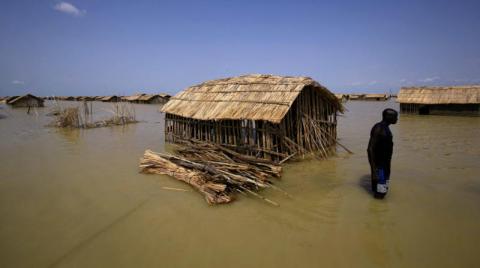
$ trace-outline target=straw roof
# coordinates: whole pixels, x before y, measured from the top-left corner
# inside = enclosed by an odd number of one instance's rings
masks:
[[[163,98],[170,98],[171,96],[169,94],[163,93],[159,93],[158,95]]]
[[[163,98],[161,94],[146,94],[142,93],[144,94],[140,94],[124,97],[123,100],[130,101],[149,101],[156,97],[158,97]]]
[[[42,103],[45,101],[41,98],[30,94],[26,94],[26,95],[15,97],[17,98],[11,98],[7,100],[7,104],[13,104],[23,99],[28,98],[32,98],[37,100],[41,103]]]
[[[244,119],[269,121],[273,123],[279,123],[286,114],[297,97],[305,87],[310,86],[331,102],[338,110],[342,110],[342,105],[330,91],[315,81],[308,77],[296,77],[265,75],[255,74],[209,81],[190,87],[170,98],[170,101],[165,104],[161,110],[163,112],[189,118],[204,120],[218,120],[227,119],[240,120]]]
[[[140,98],[144,95],[146,94],[136,94],[138,95],[127,96],[122,98],[123,100],[130,101],[135,101],[140,100]]]
[[[468,85],[464,86],[438,87],[407,87],[401,88],[397,98],[397,102],[401,103],[424,104],[480,104],[480,85]]]
[[[114,95],[110,96],[105,96],[100,99],[102,101],[110,101],[118,98],[118,96]]]
[[[387,98],[387,94],[365,94],[365,96],[363,97],[368,98]]]

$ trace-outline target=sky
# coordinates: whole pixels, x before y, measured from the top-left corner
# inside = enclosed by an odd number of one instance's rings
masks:
[[[0,0],[0,96],[30,93],[43,96],[80,95],[127,95],[139,92],[152,93],[175,93],[189,86],[209,80],[254,73],[311,77],[334,92],[396,92],[402,86],[431,85],[480,84],[480,1],[421,1],[371,1],[367,0],[331,1],[246,1],[206,1],[142,1],[73,0],[63,1],[37,0]]]

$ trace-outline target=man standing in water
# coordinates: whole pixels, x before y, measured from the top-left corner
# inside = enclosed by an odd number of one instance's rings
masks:
[[[382,114],[382,121],[374,125],[371,131],[367,152],[368,152],[368,157],[371,169],[371,186],[375,197],[382,199],[387,194],[390,174],[391,160],[393,149],[393,137],[388,125],[396,124],[398,117],[398,113],[392,109],[385,109]]]

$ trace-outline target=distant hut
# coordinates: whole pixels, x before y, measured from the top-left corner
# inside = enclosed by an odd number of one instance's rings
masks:
[[[139,103],[154,104],[162,104],[167,102],[169,100],[162,97],[158,94],[145,94],[139,98]]]
[[[79,96],[81,97],[77,97],[77,101],[93,101],[94,99],[94,97],[86,96]]]
[[[344,102],[348,101],[349,96],[346,94],[335,94],[336,97],[339,101]]]
[[[405,87],[400,89],[397,100],[400,104],[400,109],[402,113],[420,114],[425,115],[429,114],[440,115],[469,115],[480,116],[480,85],[467,85],[465,86],[435,87]]]
[[[137,103],[142,96],[147,94],[135,94],[137,95],[126,96],[122,98],[122,101],[132,102],[133,103]]]
[[[386,94],[365,94],[362,100],[371,101],[384,101],[388,100],[388,95]]]
[[[170,95],[165,94],[138,94],[136,95],[129,96],[122,98],[122,100],[134,103],[147,104],[162,104],[167,102],[169,98],[165,97]]]
[[[162,98],[163,98],[164,103],[168,102],[170,100],[171,96],[171,95],[163,93],[159,93],[161,94],[157,94]]]
[[[332,149],[336,142],[337,112],[343,111],[342,105],[329,90],[310,78],[306,77],[287,77],[267,75],[248,75],[236,77],[209,81],[186,89],[173,97],[163,107],[160,111],[165,112],[165,136],[167,141],[174,142],[179,138],[186,139],[195,139],[224,145],[246,154],[264,158],[278,159],[294,154],[300,154],[317,151],[320,147],[327,151]]]
[[[121,97],[114,95],[110,96],[106,96],[100,99],[103,102],[117,102],[121,101]]]
[[[363,99],[365,95],[366,94],[349,94],[349,100],[363,100]]]
[[[43,98],[42,98],[29,94],[21,96],[14,98],[10,98],[7,100],[7,104],[12,106],[13,107],[42,107],[44,106],[44,102]]]

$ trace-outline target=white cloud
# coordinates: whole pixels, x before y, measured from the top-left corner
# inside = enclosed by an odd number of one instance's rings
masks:
[[[367,84],[370,85],[374,85],[378,84],[378,81],[374,80],[375,81],[371,81]]]
[[[433,82],[440,79],[438,76],[434,76],[436,77],[430,77],[418,80],[421,82],[430,83],[428,82]]]
[[[86,10],[81,10],[72,4],[67,2],[59,2],[61,3],[57,3],[53,8],[58,11],[61,12],[74,16],[78,17],[82,16],[86,14]]]
[[[19,85],[23,85],[26,83],[23,81],[18,80],[14,80],[13,79],[12,84]]]

